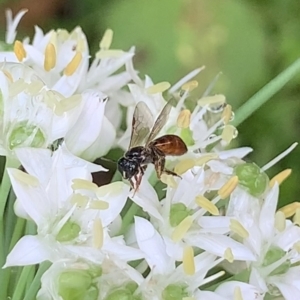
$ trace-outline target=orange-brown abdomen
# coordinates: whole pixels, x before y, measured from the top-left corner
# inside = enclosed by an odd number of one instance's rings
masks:
[[[165,135],[156,139],[149,144],[149,147],[155,147],[162,151],[165,155],[178,156],[185,154],[187,152],[187,148],[185,144],[181,138],[179,136],[175,135]]]

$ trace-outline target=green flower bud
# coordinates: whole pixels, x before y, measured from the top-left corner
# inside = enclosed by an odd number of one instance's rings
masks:
[[[119,289],[110,293],[105,299],[106,300],[141,300],[143,299],[139,296],[134,296],[130,290],[128,289]]]
[[[278,247],[274,246],[268,250],[264,258],[264,260],[262,266],[266,267],[274,263],[286,255],[286,252],[282,249]],[[289,269],[291,265],[290,259],[289,261],[287,258],[287,260],[283,262],[283,263],[270,273],[271,276],[276,275],[285,274]]]
[[[23,145],[36,148],[42,147],[45,143],[45,137],[42,131],[34,125],[28,125],[26,121],[25,121],[18,123],[12,131],[8,139],[9,145],[9,147],[11,150],[22,145]],[[30,144],[27,143],[30,141]]]
[[[192,210],[189,210],[184,203],[176,203],[171,205],[169,220],[171,226],[174,227],[178,226],[182,220],[183,220],[188,216],[192,214]]]
[[[59,279],[59,283],[58,292],[61,297],[65,300],[96,300],[98,296],[98,291],[96,287],[92,285],[92,279],[87,270],[73,270],[71,271],[66,271],[60,274]]]
[[[238,165],[234,168],[234,173],[238,176],[239,180],[239,184],[245,187],[251,195],[257,197],[263,194],[268,184],[269,180],[268,176],[263,172],[261,170],[256,164],[252,163],[246,163]]]
[[[181,285],[169,284],[164,290],[162,294],[162,299],[165,300],[181,300],[185,297],[187,297],[189,296],[187,292],[186,291],[186,287]]]
[[[70,241],[74,239],[78,236],[81,229],[79,225],[69,220],[63,225],[56,237],[56,240],[60,242],[66,242]]]

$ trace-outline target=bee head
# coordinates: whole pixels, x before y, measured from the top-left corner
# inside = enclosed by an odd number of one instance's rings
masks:
[[[129,179],[133,177],[134,175],[138,173],[139,165],[139,164],[137,161],[128,159],[128,158],[123,157],[119,159],[118,164],[118,169],[119,171],[122,175],[124,179]]]

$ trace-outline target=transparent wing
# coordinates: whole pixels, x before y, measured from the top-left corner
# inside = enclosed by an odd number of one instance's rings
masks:
[[[172,97],[172,99],[168,101],[157,118],[149,136],[147,140],[146,145],[147,145],[154,139],[164,126],[166,124],[169,114],[171,110],[174,99]]]
[[[151,112],[147,105],[143,102],[141,101],[136,105],[133,116],[132,123],[132,129],[130,142],[129,149],[133,147],[141,145],[143,142],[147,137],[153,124],[153,117]]]

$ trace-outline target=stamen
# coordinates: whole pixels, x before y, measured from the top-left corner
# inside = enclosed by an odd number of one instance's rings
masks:
[[[100,49],[104,50],[108,50],[110,48],[113,38],[113,30],[109,29],[107,29],[104,34],[102,39],[101,40],[99,44]]]
[[[208,211],[210,214],[215,215],[219,215],[219,211],[217,207],[209,200],[205,197],[201,195],[200,195],[196,197],[195,201],[197,204],[199,206]]]
[[[234,258],[231,248],[228,247],[225,251],[224,253],[224,257],[229,263],[233,263],[234,259]]]
[[[275,215],[275,227],[278,231],[283,232],[285,229],[286,225],[286,221],[284,213],[281,211],[277,211]]]
[[[230,105],[226,105],[225,109],[223,110],[222,117],[224,121],[224,124],[228,124],[231,119],[232,115],[232,106]]]
[[[231,219],[230,222],[230,230],[235,233],[239,235],[240,237],[245,238],[249,237],[249,233],[248,232],[243,226],[240,222],[234,219]]]
[[[55,111],[54,109],[55,114],[59,115],[59,116],[68,111],[79,105],[80,101],[82,100],[82,96],[78,94],[76,94],[67,98],[64,98],[58,102],[57,100],[55,103]]]
[[[96,218],[93,225],[93,246],[98,249],[102,248],[103,244],[104,237],[103,230],[103,226],[101,220],[98,218]]]
[[[221,103],[219,104],[225,103],[226,99],[225,96],[220,94],[221,95],[207,96],[209,97],[200,98],[202,99],[198,100],[198,104],[202,106],[208,105],[210,104],[214,104]]]
[[[70,203],[77,206],[78,207],[86,207],[87,204],[89,199],[88,198],[88,197],[83,195],[79,193],[76,193],[71,196]]]
[[[88,208],[93,209],[101,210],[105,210],[109,208],[109,203],[105,201],[99,200],[93,200],[95,201],[91,201]]]
[[[151,86],[146,89],[147,93],[150,94],[162,93],[170,88],[171,84],[168,82],[161,82],[156,84],[152,86]]]
[[[174,172],[180,175],[185,173],[188,170],[194,167],[195,165],[195,160],[193,159],[184,159],[177,164],[174,169]]]
[[[191,91],[198,87],[198,82],[199,81],[193,80],[191,81],[190,81],[182,85],[181,89],[185,91]]]
[[[55,67],[56,63],[56,51],[53,43],[48,43],[45,49],[44,69],[48,72],[49,71]]]
[[[177,242],[181,240],[192,225],[193,221],[193,217],[192,216],[188,216],[183,220],[182,220],[178,226],[176,226],[171,236],[172,240],[175,242]]]
[[[283,171],[274,176],[270,181],[269,186],[272,187],[273,187],[276,182],[277,182],[279,186],[283,181],[284,181],[291,175],[292,171],[292,169],[287,169]]]
[[[200,67],[202,68],[198,68],[192,71],[173,85],[169,91],[170,94],[173,94],[175,92],[182,86],[187,82],[193,78],[199,73],[206,68],[205,67],[205,66]]]
[[[26,52],[22,43],[18,40],[16,40],[14,44],[14,52],[16,56],[20,63],[26,56]]]
[[[13,78],[11,74],[6,70],[2,70],[2,71],[7,78],[8,78],[11,83],[13,82]]]
[[[243,300],[242,292],[241,291],[240,287],[237,286],[234,290],[234,300]]]
[[[96,184],[90,181],[82,179],[74,179],[72,180],[72,184],[71,186],[73,190],[84,189],[88,190],[97,191],[98,187]]]
[[[289,218],[295,214],[297,209],[300,208],[300,202],[295,202],[291,203],[279,209],[279,211],[283,212],[285,216],[285,218]]]
[[[222,139],[223,140],[228,144],[230,143],[232,139],[234,139],[237,135],[237,130],[234,126],[230,125],[225,125],[221,135]]]
[[[293,219],[294,224],[298,225],[299,227],[300,223],[300,208],[297,208],[294,216]]]
[[[206,278],[202,280],[201,284],[202,286],[219,278],[225,275],[226,273],[225,271],[221,271],[217,273],[208,277],[206,277]]]
[[[166,174],[162,174],[160,180],[164,183],[172,188],[176,188],[178,186],[174,178],[174,176]]]
[[[194,255],[194,251],[192,247],[190,246],[188,246],[184,248],[183,257],[183,269],[185,273],[185,274],[190,275],[194,275],[195,273],[195,266]]]
[[[182,110],[179,115],[177,119],[177,126],[180,128],[188,128],[190,124],[191,117],[191,113],[190,110],[186,109],[184,110]]]
[[[26,173],[20,170],[16,169],[10,169],[10,171],[14,178],[22,183],[33,187],[37,187],[39,184],[39,180],[34,176]]]
[[[76,52],[76,53],[70,62],[69,62],[64,71],[64,73],[66,76],[70,76],[73,75],[80,64],[82,60],[82,54],[80,52]]]
[[[299,143],[293,143],[289,148],[276,157],[260,169],[263,171],[265,171],[270,168],[277,163],[286,156],[292,151],[293,151],[298,144]]]
[[[13,82],[12,83],[9,88],[9,93],[10,97],[13,97],[17,95],[27,89],[28,85],[24,80],[25,79],[19,79]]]
[[[237,187],[238,183],[238,176],[233,176],[230,180],[223,185],[218,192],[218,196],[219,195],[221,199],[226,199],[234,190]]]
[[[124,187],[125,186],[123,182],[119,181],[118,181],[99,187],[96,192],[97,197],[100,199],[109,194],[110,195],[117,195],[121,193]]]
[[[196,160],[196,166],[201,166],[207,163],[208,161],[213,160],[218,158],[218,155],[216,154],[209,154],[205,155],[197,159]]]

